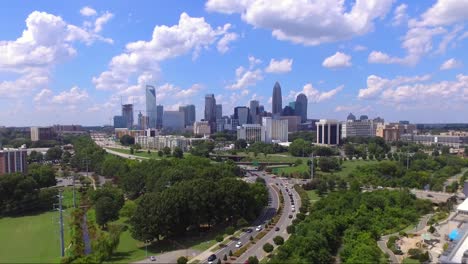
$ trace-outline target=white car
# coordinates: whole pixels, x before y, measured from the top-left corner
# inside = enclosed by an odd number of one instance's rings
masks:
[[[150,260],[152,261],[156,261],[156,257],[154,256],[150,256]]]
[[[295,212],[295,208],[293,206],[292,211],[293,212]]]
[[[235,246],[236,248],[240,248],[242,246],[242,242],[240,241],[238,241]]]
[[[256,231],[261,231],[262,230],[262,226],[260,224],[258,227],[257,225]]]

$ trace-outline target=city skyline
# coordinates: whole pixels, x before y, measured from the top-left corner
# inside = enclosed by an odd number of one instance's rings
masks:
[[[384,0],[367,5],[362,1],[353,2],[329,1],[338,8],[326,13],[310,1],[288,3],[281,15],[274,14],[274,10],[258,1],[244,2],[235,7],[232,1],[209,0],[205,1],[165,3],[164,8],[149,1],[134,5],[129,2],[109,3],[77,1],[67,4],[12,2],[0,10],[0,126],[20,126],[62,124],[104,125],[112,123],[112,117],[120,113],[120,103],[135,103],[133,110],[135,115],[145,108],[145,85],[154,86],[157,103],[165,106],[165,110],[176,110],[181,106],[194,104],[198,121],[203,117],[205,94],[215,94],[216,104],[221,104],[225,115],[230,115],[236,106],[249,106],[251,100],[256,100],[271,113],[272,87],[277,80],[281,86],[283,107],[295,101],[298,94],[303,93],[308,97],[307,114],[310,119],[331,118],[343,120],[349,112],[384,117],[388,121],[409,120],[413,123],[468,123],[468,90],[467,55],[465,51],[468,38],[468,32],[465,28],[468,15],[456,11],[468,9],[468,3],[444,0],[430,1],[398,1]],[[288,20],[294,9],[305,23]],[[319,22],[333,16],[334,23],[322,26]],[[368,18],[360,22],[349,17]]]

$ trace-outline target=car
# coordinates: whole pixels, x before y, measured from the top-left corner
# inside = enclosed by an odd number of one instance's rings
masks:
[[[253,230],[249,228],[248,229],[247,228],[245,232],[248,233],[252,233]]]
[[[261,231],[262,230],[262,226],[260,225],[256,227],[256,231]]]
[[[427,197],[433,197],[433,195],[431,194],[427,194]]]
[[[279,231],[281,229],[279,227],[275,227],[275,231]]]
[[[291,215],[289,215],[288,218],[291,219],[294,217]]]
[[[238,241],[235,246],[236,248],[240,248],[242,246],[242,242],[240,241]]]
[[[215,254],[213,254],[209,256],[208,259],[209,262],[212,262],[217,258]]]
[[[156,257],[154,256],[150,256],[150,260],[152,261],[156,261]]]
[[[293,212],[295,212],[295,208],[293,206],[292,211]]]

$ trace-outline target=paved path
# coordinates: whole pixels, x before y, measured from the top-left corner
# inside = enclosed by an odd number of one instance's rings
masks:
[[[160,254],[159,255],[155,255],[156,259],[156,261],[150,261],[149,257],[143,260],[133,263],[177,263],[177,259],[182,256],[195,256],[200,253],[200,251],[189,249],[184,249],[180,250],[176,250]]]
[[[399,263],[398,259],[394,253],[387,247],[387,243],[390,237],[393,236],[398,236],[399,232],[387,235],[381,237],[379,241],[377,241],[378,246],[383,252],[388,254],[390,259],[390,263]],[[428,215],[424,215],[418,223],[416,227],[408,232],[409,233],[415,233],[420,231],[426,227],[429,220],[432,216],[434,214],[426,214]]]
[[[104,150],[108,153],[125,158],[130,159],[145,160],[150,159],[146,157],[134,156],[136,155],[127,154],[116,151],[103,147]]]

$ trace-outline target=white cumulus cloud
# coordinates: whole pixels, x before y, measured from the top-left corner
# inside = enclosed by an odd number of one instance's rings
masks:
[[[271,59],[269,65],[266,67],[265,72],[272,73],[286,73],[291,71],[292,70],[292,66],[293,60],[291,59],[283,59],[279,60]]]
[[[462,63],[453,58],[447,60],[440,66],[440,70],[448,70],[458,68],[462,66]]]
[[[86,6],[81,9],[80,10],[80,14],[84,16],[93,16],[97,14],[96,10],[88,6]]]
[[[351,60],[351,56],[341,52],[336,52],[335,54],[329,57],[328,57],[323,61],[322,66],[328,68],[338,68],[349,67],[352,65]]]

